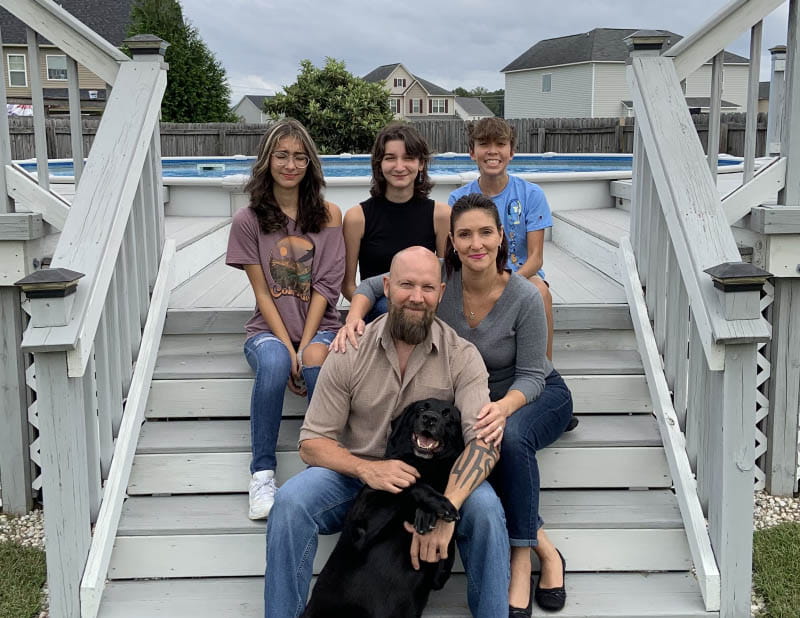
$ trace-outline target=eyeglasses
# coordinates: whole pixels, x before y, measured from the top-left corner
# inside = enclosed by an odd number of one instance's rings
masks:
[[[285,151],[276,151],[272,153],[273,160],[280,166],[284,166],[288,164],[290,157],[294,162],[295,166],[302,169],[308,166],[310,159],[308,155],[300,153],[291,154]]]

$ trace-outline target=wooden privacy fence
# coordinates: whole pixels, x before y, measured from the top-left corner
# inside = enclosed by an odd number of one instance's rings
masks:
[[[547,118],[543,119],[513,119],[508,121],[517,131],[517,151],[529,153],[547,152],[576,153],[632,153],[635,118]],[[254,155],[260,140],[269,124],[206,123],[160,123],[162,156],[211,156]],[[420,120],[411,123],[425,136],[434,152],[468,152],[466,122],[459,120]],[[733,113],[722,115],[719,152],[743,157],[746,114]],[[70,120],[63,118],[51,118],[46,121],[45,131],[49,158],[71,158]],[[31,118],[12,118],[9,122],[12,157],[17,160],[34,157],[33,124]],[[87,154],[94,140],[100,120],[96,118],[86,118],[82,121],[83,149]],[[706,148],[709,129],[708,113],[691,115],[701,143]],[[756,153],[762,156],[765,152],[767,116],[763,113],[758,115]]]

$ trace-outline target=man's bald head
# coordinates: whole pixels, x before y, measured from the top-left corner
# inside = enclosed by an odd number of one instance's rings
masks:
[[[407,268],[418,272],[423,271],[436,272],[437,282],[441,282],[441,268],[438,259],[434,253],[425,247],[419,246],[412,246],[399,252],[393,257],[390,268],[390,278],[397,277],[399,272],[405,272]]]

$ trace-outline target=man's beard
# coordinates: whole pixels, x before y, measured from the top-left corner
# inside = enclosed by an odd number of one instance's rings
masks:
[[[394,339],[399,340],[411,345],[416,345],[422,342],[428,335],[436,312],[422,303],[416,304],[407,302],[405,306],[424,309],[417,320],[408,316],[403,306],[394,305],[389,299],[388,304],[388,323],[391,335]]]

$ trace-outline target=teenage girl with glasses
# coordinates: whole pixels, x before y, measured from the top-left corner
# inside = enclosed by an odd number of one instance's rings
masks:
[[[245,355],[255,374],[250,410],[252,450],[249,513],[251,519],[265,519],[273,505],[275,491],[276,447],[286,385],[295,393],[311,398],[319,371],[340,321],[336,306],[344,273],[344,244],[341,230],[342,216],[339,207],[323,200],[322,191],[325,184],[317,150],[306,129],[297,120],[285,119],[273,125],[260,143],[251,178],[245,188],[250,197],[250,205],[236,212],[233,218],[226,260],[227,265],[245,270],[257,301],[254,313],[246,325]]]

